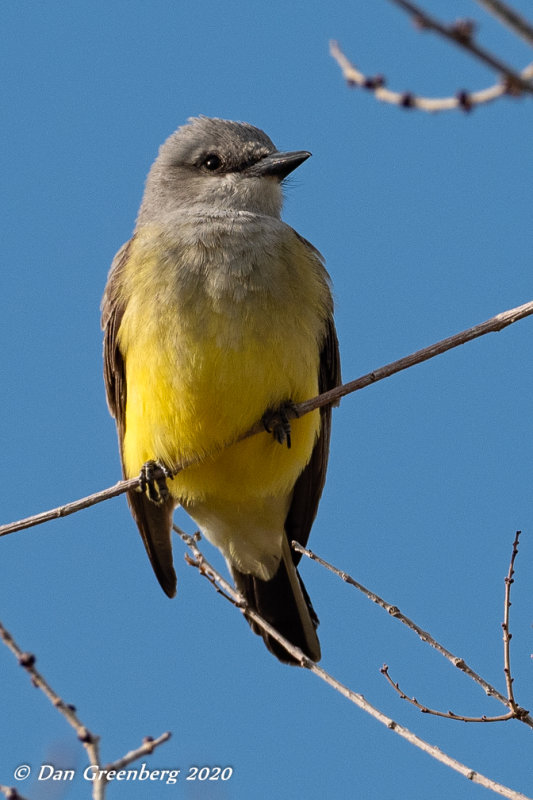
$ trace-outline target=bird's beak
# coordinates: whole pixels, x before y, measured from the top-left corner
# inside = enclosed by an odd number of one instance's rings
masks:
[[[311,153],[307,151],[294,151],[290,152],[276,152],[264,157],[246,169],[245,172],[250,177],[271,176],[277,177],[280,181],[285,178],[295,169],[311,156]]]

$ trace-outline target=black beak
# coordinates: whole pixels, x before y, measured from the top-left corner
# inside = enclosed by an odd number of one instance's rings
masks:
[[[271,176],[277,177],[280,181],[285,178],[295,169],[311,156],[311,153],[307,151],[294,151],[290,152],[276,152],[268,155],[246,169],[245,172],[250,177]]]

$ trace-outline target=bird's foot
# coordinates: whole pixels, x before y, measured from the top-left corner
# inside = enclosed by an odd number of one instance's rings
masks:
[[[140,472],[140,491],[147,494],[150,501],[157,505],[164,503],[169,498],[169,492],[166,480],[174,477],[172,471],[160,461],[150,460],[143,465]]]
[[[286,444],[289,450],[291,447],[291,420],[299,417],[295,406],[292,401],[287,401],[278,408],[274,410],[270,410],[266,411],[262,418],[262,422],[267,432],[273,434],[275,440],[280,444]]]

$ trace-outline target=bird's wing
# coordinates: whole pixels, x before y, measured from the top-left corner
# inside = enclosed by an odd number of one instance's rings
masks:
[[[329,452],[331,424],[331,405],[320,408],[321,422],[320,431],[309,462],[299,477],[295,485],[291,503],[285,523],[285,528],[289,542],[295,540],[305,547],[314,520],[325,481]],[[319,394],[341,384],[341,371],[338,341],[332,314],[327,318],[320,355],[319,370]],[[323,259],[318,250],[304,238],[297,234],[302,242],[322,264]],[[299,562],[301,555],[291,551],[295,565]]]
[[[305,547],[314,520],[325,481],[329,450],[331,423],[331,405],[320,408],[321,422],[320,432],[314,447],[310,460],[295,484],[291,503],[285,523],[285,528],[289,541],[295,540]],[[319,379],[319,393],[322,393],[340,384],[341,380],[338,343],[333,318],[327,320],[327,329],[320,356]],[[296,565],[300,559],[300,554],[293,551],[293,560]]]
[[[127,389],[124,359],[118,341],[118,334],[125,307],[124,302],[120,295],[121,273],[128,260],[133,239],[122,246],[113,261],[102,303],[102,327],[104,331],[104,377],[108,406],[116,421],[123,472],[125,476],[122,450],[125,430]],[[127,494],[127,500],[132,514],[138,527],[154,571],[165,593],[170,597],[175,596],[177,579],[173,566],[171,540],[172,518],[174,503],[171,497],[159,506],[150,501],[145,494],[132,489]]]

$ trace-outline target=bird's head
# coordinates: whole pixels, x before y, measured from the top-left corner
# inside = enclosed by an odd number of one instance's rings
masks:
[[[230,211],[245,211],[279,217],[282,204],[282,181],[311,154],[306,151],[280,152],[264,132],[250,124],[214,118],[199,117],[191,119],[168,138],[161,147],[147,179],[145,192],[138,219],[141,224],[158,221],[186,210],[211,212]]]

